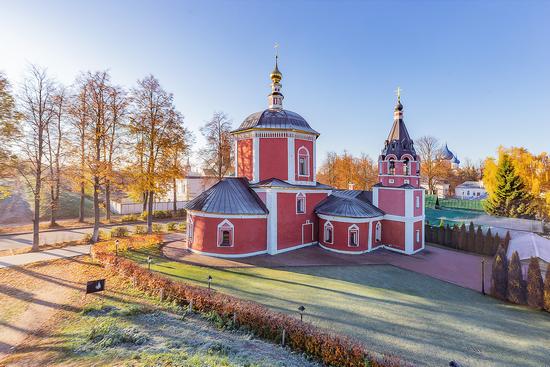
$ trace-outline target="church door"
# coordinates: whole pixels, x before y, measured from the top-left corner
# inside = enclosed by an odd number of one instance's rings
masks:
[[[313,242],[313,230],[314,232],[313,223],[309,220],[307,220],[306,223],[302,224],[302,244],[305,244]]]

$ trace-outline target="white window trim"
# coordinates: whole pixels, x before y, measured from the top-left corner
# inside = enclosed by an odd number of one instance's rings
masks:
[[[420,197],[418,194],[416,197],[416,208],[420,208]]]
[[[226,219],[224,220],[218,224],[217,229],[217,247],[224,247],[222,248],[230,247],[234,247],[235,243],[234,242],[234,225],[228,220]],[[221,228],[225,226],[229,226],[231,229],[231,245],[229,246],[221,246],[221,242],[223,239],[223,237],[221,237]]]
[[[354,224],[348,227],[348,247],[359,247],[360,241],[360,231],[358,226]],[[351,239],[351,235],[350,237],[352,231],[355,231],[357,234],[357,245],[352,245],[350,239]]]
[[[416,242],[419,243],[420,241],[420,231],[418,228],[416,231]]]
[[[324,225],[324,235],[323,239],[325,243],[332,244],[334,243],[334,228],[331,222],[330,221],[326,221]],[[329,227],[332,232],[331,235],[331,242],[327,241],[327,229],[329,229]]]
[[[404,179],[404,184],[410,184],[410,180],[408,179]]]
[[[301,177],[309,177],[310,175],[310,154],[308,150],[305,146],[301,146],[297,151],[297,158],[298,176]],[[306,167],[305,165],[306,170],[306,174],[301,174],[300,171],[300,157],[305,155],[306,161]],[[301,154],[301,151],[305,151],[305,154]]]
[[[391,178],[387,181],[391,184],[395,183],[395,180],[392,178]]]
[[[375,241],[376,243],[381,242],[382,232],[382,225],[380,221],[378,221],[375,226]],[[380,237],[376,236],[378,235],[378,232],[380,232]],[[377,230],[380,229],[380,231]]]
[[[296,201],[295,206],[296,214],[305,214],[307,210],[306,210],[307,208],[306,203],[307,205],[306,199],[306,195],[303,193],[300,192],[296,194]],[[299,212],[298,209],[298,201],[299,199],[303,199],[303,212]]]

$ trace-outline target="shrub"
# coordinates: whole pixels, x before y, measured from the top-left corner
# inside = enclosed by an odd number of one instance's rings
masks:
[[[84,244],[85,243],[87,243],[91,242],[92,236],[92,234],[90,233],[86,233],[83,239]]]
[[[124,215],[120,217],[120,221],[124,223],[129,222],[134,222],[139,220],[139,216],[134,214],[129,214],[131,215]]]
[[[466,228],[465,224],[462,224],[460,228],[460,230],[458,238],[459,239],[458,244],[458,248],[461,250],[466,250],[467,248],[467,240],[468,242]]]
[[[177,229],[178,223],[176,222],[171,222],[167,223],[167,230],[170,231],[176,231]]]
[[[527,279],[527,304],[532,307],[538,308],[539,309],[543,307],[543,298],[544,286],[539,262],[537,257],[531,257],[529,263]]]
[[[546,273],[544,285],[544,293],[543,306],[546,311],[550,312],[550,264],[548,264],[546,271]]]
[[[402,361],[393,356],[374,354],[365,349],[365,345],[348,338],[320,328],[288,315],[273,311],[262,305],[251,301],[247,301],[201,287],[191,285],[169,279],[157,273],[151,272],[126,258],[117,258],[106,250],[105,246],[97,246],[92,249],[95,258],[120,274],[130,278],[136,279],[137,286],[144,291],[149,291],[163,289],[165,299],[174,300],[182,304],[193,302],[193,309],[203,313],[215,312],[216,317],[221,325],[230,325],[234,316],[237,325],[251,331],[258,337],[277,343],[281,343],[282,329],[286,331],[288,347],[297,352],[302,353],[329,366],[364,367],[396,367],[405,365]]]
[[[111,238],[110,232],[105,231],[100,229],[98,235],[99,240],[107,240]]]
[[[147,341],[147,336],[141,333],[135,328],[121,328],[118,326],[111,320],[106,320],[94,324],[88,334],[87,339],[101,348],[107,348],[126,343],[141,345]]]
[[[135,234],[146,234],[147,232],[147,230],[145,226],[143,225],[136,225],[134,231]]]
[[[153,233],[160,233],[164,232],[164,225],[160,223],[153,223],[152,225],[152,229]]]
[[[493,262],[491,284],[491,293],[494,297],[502,300],[506,299],[507,282],[508,268],[507,263],[506,254],[503,248],[499,248],[496,254]]]
[[[180,222],[178,225],[178,230],[182,232],[185,232],[186,230],[186,222]]]
[[[520,304],[525,304],[525,285],[523,280],[520,260],[517,251],[514,251],[509,264],[508,269],[508,277],[507,296],[507,300],[513,303]]]
[[[117,238],[126,237],[129,235],[129,231],[127,227],[121,226],[120,227],[116,227],[110,230],[110,237],[113,238]]]

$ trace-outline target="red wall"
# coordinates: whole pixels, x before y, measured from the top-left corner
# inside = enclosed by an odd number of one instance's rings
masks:
[[[224,254],[243,254],[267,250],[267,218],[255,218],[247,219],[227,218],[234,226],[234,245],[231,247],[217,247],[217,228],[218,224],[224,221],[224,218],[212,218],[193,215],[194,230],[193,243],[189,245],[192,249],[205,252]]]
[[[260,152],[260,180],[268,179],[274,177],[284,180],[288,180],[288,142],[286,138],[260,138],[259,148]]]
[[[403,250],[405,250],[405,223],[396,221],[382,220],[382,242],[387,246]]]
[[[313,163],[314,159],[313,154],[313,142],[311,141],[299,139],[295,139],[295,177],[296,181],[313,181]],[[298,149],[303,146],[308,150],[310,159],[309,160],[309,176],[298,176]]]
[[[306,194],[306,212],[303,214],[296,214],[296,195],[299,191],[294,191],[287,193],[277,193],[277,210],[278,224],[277,241],[279,250],[303,244],[302,243],[302,225],[308,220],[313,223],[313,241],[317,241],[318,225],[318,218],[313,212],[316,205],[328,195],[325,193],[310,193]],[[308,226],[308,229],[312,227]]]
[[[238,167],[238,172],[237,176],[242,177],[246,177],[251,181],[253,177],[253,148],[252,139],[245,139],[237,141],[237,145],[238,153],[237,151]]]
[[[324,227],[326,220],[319,218],[319,227],[318,234],[319,242],[325,247],[342,251],[364,251],[368,250],[368,229],[369,223],[348,223],[335,221],[330,221],[333,227],[333,245],[324,241]],[[348,228],[354,224],[359,227],[359,247],[352,247],[348,246]]]
[[[422,238],[423,230],[422,221],[418,221],[413,224],[414,229],[413,240],[414,245],[413,248],[415,251],[421,248],[422,246]],[[419,241],[416,240],[416,230],[420,230],[420,234]]]
[[[405,215],[405,191],[402,189],[386,189],[380,188],[378,191],[378,207],[388,214],[403,216]]]

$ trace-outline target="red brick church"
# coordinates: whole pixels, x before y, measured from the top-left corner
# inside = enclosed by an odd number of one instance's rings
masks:
[[[379,182],[370,191],[354,190],[337,190],[316,181],[316,141],[320,134],[299,114],[283,109],[282,76],[276,61],[275,68],[271,74],[272,85],[268,109],[249,115],[233,133],[236,177],[227,177],[189,202],[187,206],[188,249],[198,253],[221,257],[244,257],[267,253],[273,255],[316,244],[329,251],[352,254],[360,254],[383,248],[408,254],[416,253],[424,248],[424,191],[419,185],[420,162],[403,120],[403,108],[399,95],[394,112],[394,122],[379,158]]]

